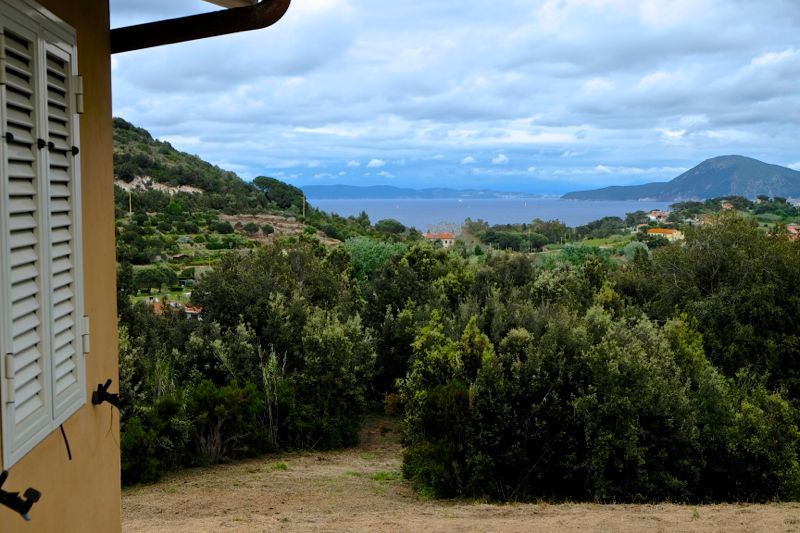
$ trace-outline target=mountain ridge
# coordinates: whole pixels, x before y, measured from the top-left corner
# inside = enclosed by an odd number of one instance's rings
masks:
[[[725,155],[708,159],[667,182],[656,182],[630,186],[612,186],[592,190],[574,191],[563,195],[562,199],[583,200],[648,200],[667,201],[698,200],[735,195],[753,198],[759,195],[789,197],[800,197],[800,171],[739,155]]]

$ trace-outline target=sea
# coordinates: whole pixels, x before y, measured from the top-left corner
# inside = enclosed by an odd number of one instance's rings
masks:
[[[423,231],[448,226],[461,226],[465,219],[482,219],[491,224],[529,223],[536,218],[547,220],[557,219],[571,227],[579,226],[606,216],[616,216],[624,218],[626,213],[642,210],[667,209],[671,203],[652,201],[590,201],[564,200],[556,198],[507,198],[485,199],[455,199],[362,199],[308,200],[310,204],[324,211],[345,216],[357,216],[362,210],[367,213],[372,223],[389,218],[395,219],[407,226]]]

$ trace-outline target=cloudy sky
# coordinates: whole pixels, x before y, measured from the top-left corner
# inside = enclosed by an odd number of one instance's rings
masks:
[[[666,180],[714,155],[740,154],[800,169],[800,2],[793,0],[451,0],[392,2],[379,0],[295,0],[283,20],[265,30],[117,55],[113,57],[114,113],[150,130],[155,136],[248,178],[267,174],[295,184],[386,184],[417,187],[440,186],[554,193],[596,186]],[[111,0],[112,27],[212,10],[217,8],[199,0]]]

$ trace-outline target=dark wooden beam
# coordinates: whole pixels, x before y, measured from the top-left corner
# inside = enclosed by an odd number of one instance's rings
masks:
[[[265,28],[279,21],[289,8],[291,0],[261,0],[257,5],[223,10],[213,12],[119,28],[111,29],[111,50],[112,54],[228,34]]]

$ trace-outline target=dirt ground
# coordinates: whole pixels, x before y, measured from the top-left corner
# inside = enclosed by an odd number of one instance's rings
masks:
[[[337,452],[286,454],[174,474],[156,485],[127,489],[123,494],[123,531],[135,532],[278,531],[406,531],[595,532],[781,532],[800,531],[800,503],[760,505],[713,505],[695,506],[673,505],[520,504],[494,505],[477,502],[432,501],[421,497],[400,477],[401,451],[395,423],[386,419],[377,419],[368,424],[360,447]]]

